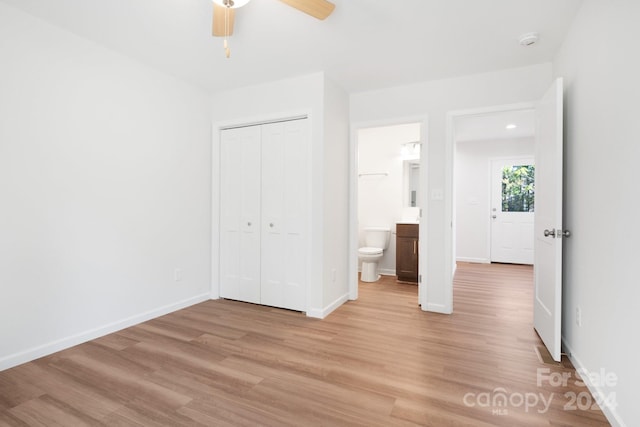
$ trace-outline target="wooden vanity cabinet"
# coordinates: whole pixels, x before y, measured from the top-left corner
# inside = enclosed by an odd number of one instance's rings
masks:
[[[396,224],[396,270],[397,280],[403,282],[418,283],[418,254],[419,224],[399,224]]]

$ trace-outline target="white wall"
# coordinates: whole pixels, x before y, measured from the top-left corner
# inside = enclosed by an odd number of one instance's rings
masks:
[[[0,238],[0,370],[210,297],[209,255],[210,211],[210,122],[208,98],[186,84],[0,3]],[[174,282],[174,268],[182,269],[183,281]]]
[[[396,118],[412,116],[429,116],[427,163],[428,173],[423,178],[428,185],[426,193],[430,195],[443,191],[444,201],[436,197],[427,201],[426,223],[427,227],[426,257],[421,257],[421,271],[426,272],[426,291],[423,307],[429,310],[448,313],[452,311],[452,296],[448,272],[452,263],[451,247],[452,201],[451,177],[445,173],[448,156],[446,138],[446,114],[451,111],[534,101],[540,98],[551,82],[551,64],[541,64],[535,66],[430,82],[351,95],[351,123],[388,122]],[[426,252],[421,240],[421,254]],[[422,227],[425,224],[423,212]]]
[[[309,192],[312,211],[309,237],[310,253],[308,271],[307,315],[322,318],[347,299],[347,289],[343,280],[346,275],[348,252],[348,234],[344,232],[349,221],[345,213],[349,202],[346,196],[348,177],[345,170],[348,159],[348,99],[342,90],[326,79],[323,73],[313,74],[215,94],[212,101],[212,115],[214,124],[213,143],[213,231],[212,276],[214,280],[214,297],[218,294],[215,280],[218,276],[218,216],[219,140],[218,129],[224,126],[249,123],[304,114],[308,114],[311,120],[312,141],[310,149],[311,162]],[[327,300],[336,301],[334,306]]]
[[[534,137],[526,138],[473,141],[462,141],[456,143],[455,166],[456,228],[456,256],[458,261],[489,263],[490,259],[490,238],[491,226],[490,222],[491,196],[491,159],[499,158],[531,156],[535,157]]]
[[[640,60],[637,43],[640,38],[640,3],[632,0],[593,1],[587,0],[583,5],[554,64],[554,74],[565,78],[565,228],[571,230],[572,236],[564,242],[563,341],[575,364],[592,372],[604,371],[618,376],[615,385],[596,387],[606,394],[615,393],[617,407],[604,408],[613,425],[640,426],[640,407],[637,401],[640,372],[638,365],[639,342],[637,328],[640,323],[638,272],[638,243],[640,239],[640,200],[638,196],[638,162],[640,158],[638,103],[640,99]],[[577,326],[575,320],[576,307],[582,310],[582,327]]]
[[[385,173],[389,175],[366,175],[358,177],[358,225],[359,247],[366,246],[364,239],[364,228],[371,226],[388,227],[391,231],[389,246],[378,264],[378,269],[381,274],[395,275],[396,249],[396,223],[403,219],[406,198],[403,192],[404,180],[403,167],[404,161],[401,155],[401,146],[405,143],[420,141],[420,123],[413,123],[361,129],[358,132],[358,174]]]
[[[349,139],[349,101],[347,93],[329,79],[325,79],[324,106],[324,179],[323,187],[324,193],[324,224],[322,232],[324,240],[324,278],[323,312],[320,317],[325,316],[348,299],[349,289],[348,273],[349,249]]]

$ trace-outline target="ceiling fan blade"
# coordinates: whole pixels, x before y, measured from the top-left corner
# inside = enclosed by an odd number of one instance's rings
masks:
[[[329,16],[333,11],[336,5],[326,0],[280,0],[284,3],[301,11],[318,19],[323,20]]]
[[[235,10],[231,8],[227,9],[226,7],[218,5],[213,3],[214,8],[213,11],[213,18],[212,35],[220,37],[231,36],[233,33],[234,24]],[[228,30],[225,35],[225,21],[227,11],[228,13]]]

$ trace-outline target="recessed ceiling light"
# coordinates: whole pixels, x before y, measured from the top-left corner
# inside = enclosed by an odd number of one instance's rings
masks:
[[[517,128],[517,125],[515,124],[509,124],[504,127],[508,130],[511,130]]]

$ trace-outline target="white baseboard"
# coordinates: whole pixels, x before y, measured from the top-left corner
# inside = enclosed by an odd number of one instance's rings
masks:
[[[610,402],[606,399],[598,399],[597,396],[607,396],[606,392],[604,392],[598,384],[593,383],[592,379],[587,375],[581,375],[581,379],[587,387],[589,391],[599,403],[602,402],[600,406],[605,416],[611,425],[615,427],[626,427],[626,425],[617,412],[615,407],[612,407]],[[577,371],[584,372],[589,372],[572,349],[563,338],[562,341],[562,345],[568,357]]]
[[[0,359],[0,371],[25,363],[103,336],[146,321],[190,306],[210,299],[212,293],[209,292],[161,307],[139,314],[96,328],[71,336],[48,343],[17,353],[4,357]]]
[[[462,257],[457,257],[456,260],[458,262],[477,263],[488,264],[492,262],[488,259],[484,258],[463,257]]]
[[[379,268],[377,272],[381,275],[388,276],[396,276],[396,270],[394,269],[383,269]],[[361,268],[358,268],[358,272],[361,273]]]
[[[434,312],[444,314],[451,314],[451,310],[447,309],[447,307],[443,304],[427,303],[425,311]]]
[[[349,299],[349,295],[350,294],[346,293],[341,296],[333,302],[323,309],[312,308],[306,312],[306,316],[314,318],[323,319],[343,304]]]
[[[381,275],[390,276],[396,276],[396,270],[394,269],[378,269],[378,273]]]

